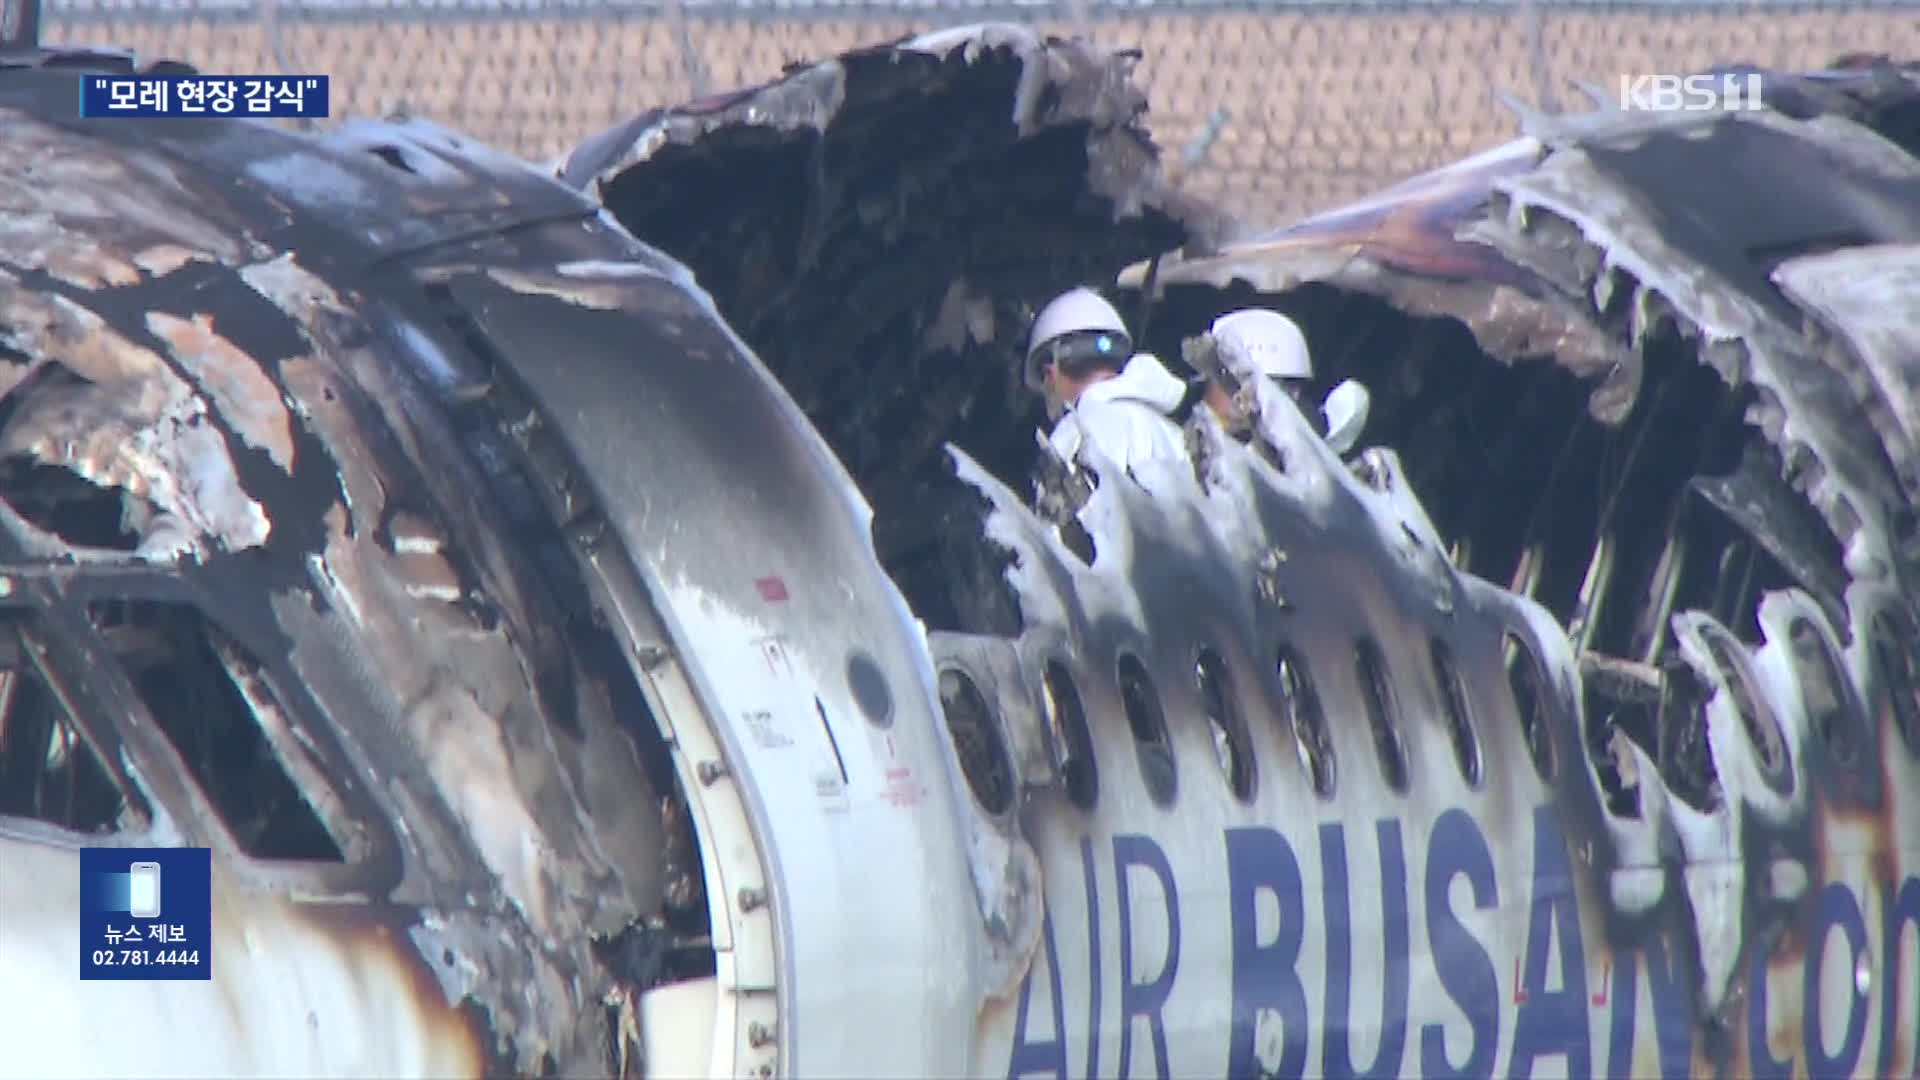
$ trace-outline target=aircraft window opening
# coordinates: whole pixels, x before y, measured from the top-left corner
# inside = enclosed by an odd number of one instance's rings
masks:
[[[1123,708],[1133,736],[1145,786],[1153,802],[1164,807],[1172,803],[1176,794],[1177,778],[1174,759],[1163,712],[1148,673],[1139,659],[1130,654],[1123,654],[1118,661],[1118,676]]]
[[[1875,664],[1884,683],[1895,726],[1910,753],[1920,755],[1920,635],[1916,635],[1913,623],[1905,617],[1884,610],[1873,616],[1871,637]],[[1832,659],[1822,642],[1822,651],[1831,667]]]
[[[71,711],[28,649],[21,613],[0,612],[0,815],[38,820],[76,833],[97,834],[118,832],[129,819],[145,816],[137,800],[129,800],[114,780],[98,751],[74,720]]]
[[[1791,654],[1809,724],[1835,762],[1844,765],[1854,764],[1860,758],[1865,738],[1853,719],[1854,697],[1841,663],[1827,643],[1827,639],[1809,618],[1797,617],[1788,624]],[[1875,632],[1873,650],[1881,658],[1880,665],[1883,671],[1890,670],[1883,651],[1893,640],[1883,632],[1890,630],[1877,616],[1873,628]],[[1913,708],[1914,698],[1911,689],[1906,696],[1909,709]]]
[[[1208,717],[1216,758],[1234,796],[1242,802],[1252,802],[1256,781],[1254,758],[1238,714],[1232,703],[1230,675],[1222,659],[1212,648],[1202,647],[1198,652],[1195,663],[1196,682]]]
[[[23,518],[69,545],[131,554],[138,549],[142,537],[126,524],[130,505],[151,512],[152,504],[121,489],[96,485],[68,468],[31,461],[24,454],[0,462],[0,491],[5,491],[7,504]],[[44,364],[40,370],[46,375],[28,375],[27,379],[58,380],[83,386],[76,377],[64,375],[58,364]],[[30,397],[20,387],[9,396],[16,401]],[[0,428],[5,426],[9,412],[0,402]]]
[[[1713,662],[1725,681],[1746,735],[1765,780],[1782,792],[1791,790],[1792,782],[1786,738],[1773,711],[1753,685],[1751,675],[1742,658],[1742,647],[1727,633],[1712,625],[1702,625],[1700,630]],[[1797,629],[1792,632],[1796,664],[1805,663],[1801,655],[1803,637]],[[1813,631],[1813,646],[1816,656],[1825,649],[1819,643],[1817,631]],[[1805,629],[1812,631],[1811,623]]]
[[[1642,701],[1613,702],[1595,694],[1589,704],[1589,717],[1603,717],[1603,723],[1590,726],[1594,736],[1587,747],[1603,791],[1609,812],[1620,818],[1638,819],[1642,817],[1642,792],[1632,745],[1654,745],[1644,739],[1636,739],[1635,734],[1657,730],[1658,721],[1653,708]]]
[[[1066,666],[1058,661],[1047,661],[1043,676],[1043,690],[1050,732],[1057,761],[1070,802],[1084,811],[1091,811],[1098,801],[1098,772],[1091,729],[1078,691]]]
[[[1706,814],[1724,805],[1724,794],[1705,719],[1712,688],[1689,664],[1676,660],[1663,666],[1665,677],[1658,712],[1659,748],[1658,769],[1670,792],[1687,805]]]
[[[1517,634],[1509,631],[1504,634],[1503,646],[1504,662],[1510,691],[1524,738],[1537,773],[1544,780],[1551,780],[1555,771],[1555,760],[1549,723],[1546,680],[1537,657]]]
[[[884,730],[891,728],[893,721],[893,708],[891,694],[885,674],[874,659],[864,652],[856,651],[850,655],[847,674],[850,691],[865,718],[875,727]]]
[[[1015,784],[1010,757],[991,707],[972,679],[959,669],[945,668],[939,674],[939,688],[947,728],[963,773],[976,800],[986,813],[996,817],[1009,811],[1014,803]]]
[[[1300,657],[1288,646],[1282,644],[1277,651],[1276,669],[1287,719],[1302,765],[1316,794],[1323,798],[1331,798],[1337,782],[1336,759],[1323,710],[1310,674]]]
[[[131,684],[243,852],[257,859],[342,862],[347,858],[328,822],[347,824],[337,794],[322,781],[320,770],[294,732],[257,659],[191,605],[137,600],[111,600],[89,605],[91,620],[119,658]],[[288,770],[291,763],[305,783],[296,782]]]
[[[1440,689],[1448,732],[1463,779],[1470,787],[1478,788],[1483,781],[1482,758],[1465,690],[1449,647],[1441,638],[1431,638],[1430,650],[1435,679]]]
[[[1385,670],[1385,661],[1377,644],[1371,638],[1362,638],[1356,647],[1355,662],[1383,777],[1393,791],[1403,793],[1409,788],[1409,777],[1404,745],[1396,721],[1393,695]]]

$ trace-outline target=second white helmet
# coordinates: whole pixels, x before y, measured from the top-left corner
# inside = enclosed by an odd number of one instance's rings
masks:
[[[1303,333],[1295,322],[1283,314],[1267,309],[1244,309],[1220,316],[1212,325],[1211,333],[1230,368],[1238,367],[1273,378],[1290,379],[1308,379],[1313,373],[1309,350]]]
[[[1108,301],[1090,288],[1076,287],[1051,300],[1036,316],[1030,335],[1024,374],[1026,385],[1037,392],[1043,388],[1042,370],[1047,347],[1059,339],[1070,335],[1088,333],[1112,335],[1115,339],[1114,351],[1123,361],[1131,352],[1131,340],[1121,315]]]

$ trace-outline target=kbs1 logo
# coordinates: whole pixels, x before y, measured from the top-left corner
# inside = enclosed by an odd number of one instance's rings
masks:
[[[1763,108],[1762,77],[1759,73],[1738,74],[1716,74],[1619,76],[1619,107],[1624,110],[1688,111],[1701,112],[1734,111],[1756,111]]]

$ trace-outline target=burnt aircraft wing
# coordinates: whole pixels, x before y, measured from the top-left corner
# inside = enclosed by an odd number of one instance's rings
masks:
[[[679,263],[640,243],[551,176],[426,124],[354,124],[318,138],[239,119],[76,121],[71,105],[81,71],[128,69],[104,54],[13,57],[0,73],[0,828],[0,1071],[16,1075],[674,1075],[915,1074],[961,1060],[977,1002],[925,973],[929,964],[961,971],[1038,926],[1017,860],[1005,872],[1009,901],[976,889],[921,636],[870,552],[865,506],[829,451]],[[209,845],[214,851],[212,983],[74,983],[76,850],[82,843]],[[885,874],[804,853],[886,850]],[[843,1007],[900,1036],[877,1046],[838,1016]]]

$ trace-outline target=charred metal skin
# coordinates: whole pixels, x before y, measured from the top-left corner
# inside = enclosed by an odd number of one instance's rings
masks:
[[[598,955],[595,943],[656,930],[668,949],[712,966],[701,905],[671,894],[679,879],[700,876],[666,754],[620,651],[594,623],[559,525],[544,513],[475,373],[489,363],[437,306],[421,260],[503,250],[508,265],[633,252],[630,239],[594,225],[593,210],[528,170],[425,130],[364,128],[318,142],[243,121],[103,124],[66,120],[77,69],[102,70],[103,56],[54,56],[0,73],[0,194],[8,243],[0,261],[0,439],[6,472],[0,528],[11,690],[39,684],[50,736],[75,731],[110,779],[88,824],[37,797],[32,773],[12,775],[6,810],[41,822],[0,819],[7,1041],[20,1074],[366,1072],[417,1075],[607,1070],[620,1006],[635,1009],[646,978]],[[141,984],[74,982],[76,846],[80,843],[191,843],[215,849],[213,982],[176,984],[162,1005]],[[11,762],[25,756],[36,718],[19,693],[4,714]],[[169,1031],[169,1037],[100,1039],[98,1016]],[[186,692],[233,695],[225,715],[167,681],[207,673]]]
[[[150,1073],[909,1075],[973,1069],[976,1024],[1019,987],[1041,935],[1038,862],[971,802],[922,629],[875,557],[866,501],[811,424],[684,271],[553,179],[426,124],[353,124],[320,139],[233,120],[89,123],[62,118],[81,71],[130,69],[124,55],[20,51],[0,71],[6,252],[0,264],[0,434],[5,766],[0,823],[6,909],[0,962],[34,978],[5,983],[0,1019],[23,1075]],[[992,146],[1043,172],[1095,127],[1092,163],[1112,174],[1120,211],[1076,172],[1057,188],[1089,234],[1129,221],[1097,263],[1110,266],[1176,236],[1171,217],[1125,186],[1154,178],[1123,61],[991,27],[929,38],[845,64],[857,79],[907,77],[882,93],[992,113]],[[203,843],[215,849],[217,978],[174,999],[197,1036],[161,1061],[126,1056],[155,1038],[75,1044],[90,1017],[148,1000],[132,989],[71,982],[72,895],[36,882],[72,875],[81,843]],[[980,317],[963,293],[944,293],[952,310],[930,336],[965,345]],[[219,724],[195,713],[205,695],[225,696]],[[886,211],[855,183],[861,221]],[[151,1007],[134,1024],[169,1026]]]
[[[1063,147],[1050,172],[1014,151],[1028,118],[971,127],[993,77],[1013,85],[1021,57],[1054,54],[1065,100],[1115,63],[993,26],[948,33],[981,44],[936,65],[913,41],[890,47],[902,74],[846,57],[752,92],[643,117],[584,148],[560,168],[628,227],[690,263],[873,500],[880,555],[927,627],[948,729],[984,837],[973,842],[1012,890],[1030,845],[1046,897],[1037,942],[981,1017],[970,1061],[979,1074],[1334,1075],[1368,1074],[1911,1075],[1920,1025],[1920,720],[1915,649],[1909,259],[1915,226],[1914,79],[1900,68],[1768,78],[1769,112],[1701,117],[1640,112],[1538,120],[1527,138],[1295,226],[1223,246],[1217,221],[1157,191],[1157,166],[1127,107],[1055,115],[1033,144]],[[1260,302],[1297,315],[1315,347],[1318,389],[1357,376],[1375,396],[1371,449],[1345,465],[1278,399],[1242,446],[1201,412],[1188,431],[1196,464],[1143,485],[1094,455],[1090,497],[1034,444],[1039,409],[1010,389],[1030,305],[1130,246],[1151,256],[1172,225],[1191,250],[1160,264],[1152,350],[1168,362],[1221,311]],[[884,105],[915,106],[922,92],[960,117],[940,151],[966,141],[1026,203],[912,198],[941,184],[941,153],[856,141]],[[790,201],[757,204],[740,237],[694,235],[675,193],[781,161]],[[1148,150],[1101,170],[1099,150],[1122,144]],[[1101,198],[1057,195],[1063,169]],[[936,269],[902,275],[893,254]]]
[[[983,918],[960,805],[922,634],[868,548],[867,507],[818,437],[680,266],[632,237],[550,177],[427,125],[356,124],[317,139],[242,120],[89,123],[67,118],[79,70],[127,70],[107,54],[32,54],[0,70],[0,457],[0,746],[8,750],[0,800],[0,1029],[8,1074],[717,1075],[916,1075],[965,1051],[998,942],[1038,924]],[[214,849],[214,981],[171,985],[76,983],[74,900],[80,844],[206,844]],[[192,692],[239,694],[219,729]],[[818,852],[888,851],[885,874]],[[900,1036],[876,1045],[842,1010]],[[204,641],[202,667],[171,649]]]
[[[1054,294],[1063,280],[1108,278],[1119,265],[1186,242],[1202,244],[1231,225],[1219,213],[1169,187],[1142,123],[1147,103],[1130,76],[1137,54],[1047,38],[1016,24],[987,24],[952,28],[798,67],[778,82],[640,116],[584,142],[557,169],[564,180],[587,191],[629,230],[685,261],[720,302],[724,314],[779,378],[878,508],[883,553],[917,541],[916,529],[884,511],[896,500],[909,501],[940,467],[943,441],[964,432],[992,451],[989,466],[1019,473],[1032,457],[1031,439],[1003,440],[1009,425],[1030,429],[1042,414],[1004,359],[1006,343],[1026,333],[1032,307]]]
[[[1203,257],[1221,223],[1165,187],[1123,55],[983,25],[854,52],[763,87],[649,115],[591,142],[547,175],[424,124],[357,124],[317,139],[241,121],[63,121],[78,72],[127,65],[103,54],[10,53],[0,66],[0,897],[0,1067],[21,1074],[1154,1075],[1913,1075],[1920,1050],[1920,641],[1914,608],[1909,323],[1915,195],[1913,79],[1896,69],[1798,80],[1761,115],[1534,118],[1530,139],[1279,235]],[[1242,387],[1258,414],[1243,445],[1200,409],[1187,426],[1193,463],[1134,478],[1091,450],[1091,487],[1065,492],[1015,363],[1033,301],[1187,239],[1195,251],[1163,268],[1158,354],[1254,297],[1300,315],[1328,380],[1362,376],[1374,396],[1372,447],[1344,464],[1283,395]],[[73,980],[75,849],[84,843],[202,843],[215,849],[215,981],[155,992]],[[729,202],[713,185],[778,179],[791,199]],[[1735,218],[1716,201],[1758,159]]]
[[[1558,771],[1548,797],[1577,856],[1587,966],[1623,971],[1656,940],[1687,975],[1690,1035],[1640,1044],[1627,1071],[1908,1075],[1915,1067],[1920,991],[1902,932],[1915,917],[1920,810],[1914,803],[1920,708],[1913,695],[1915,579],[1912,389],[1920,371],[1911,347],[1920,229],[1920,70],[1879,61],[1855,71],[1764,75],[1767,110],[1707,114],[1642,111],[1525,118],[1528,137],[1358,203],[1158,270],[1172,333],[1240,303],[1268,303],[1303,318],[1329,381],[1360,376],[1376,390],[1372,438],[1424,457],[1413,480],[1463,565],[1516,591],[1536,628],[1560,703],[1547,714]],[[1479,350],[1521,374],[1552,364],[1511,407],[1538,411],[1557,445],[1526,447],[1518,431],[1493,449],[1491,469],[1525,476],[1500,488],[1521,528],[1498,527],[1462,483],[1487,484],[1487,468],[1435,460],[1451,402],[1435,386],[1502,379],[1481,367],[1456,367],[1462,344],[1445,323],[1406,324],[1370,337],[1342,320],[1370,321],[1375,306],[1468,327]],[[1669,440],[1658,466],[1686,482],[1677,491],[1635,482],[1636,453],[1675,423],[1722,433],[1718,444]],[[1872,932],[1799,977],[1850,903]],[[1630,444],[1618,471],[1588,476],[1568,458]],[[1490,721],[1489,775],[1512,784],[1525,767],[1501,763],[1497,719]],[[1702,391],[1689,368],[1709,370],[1726,389]],[[1539,459],[1532,469],[1498,465],[1514,452]],[[1727,553],[1748,567],[1729,589]]]

